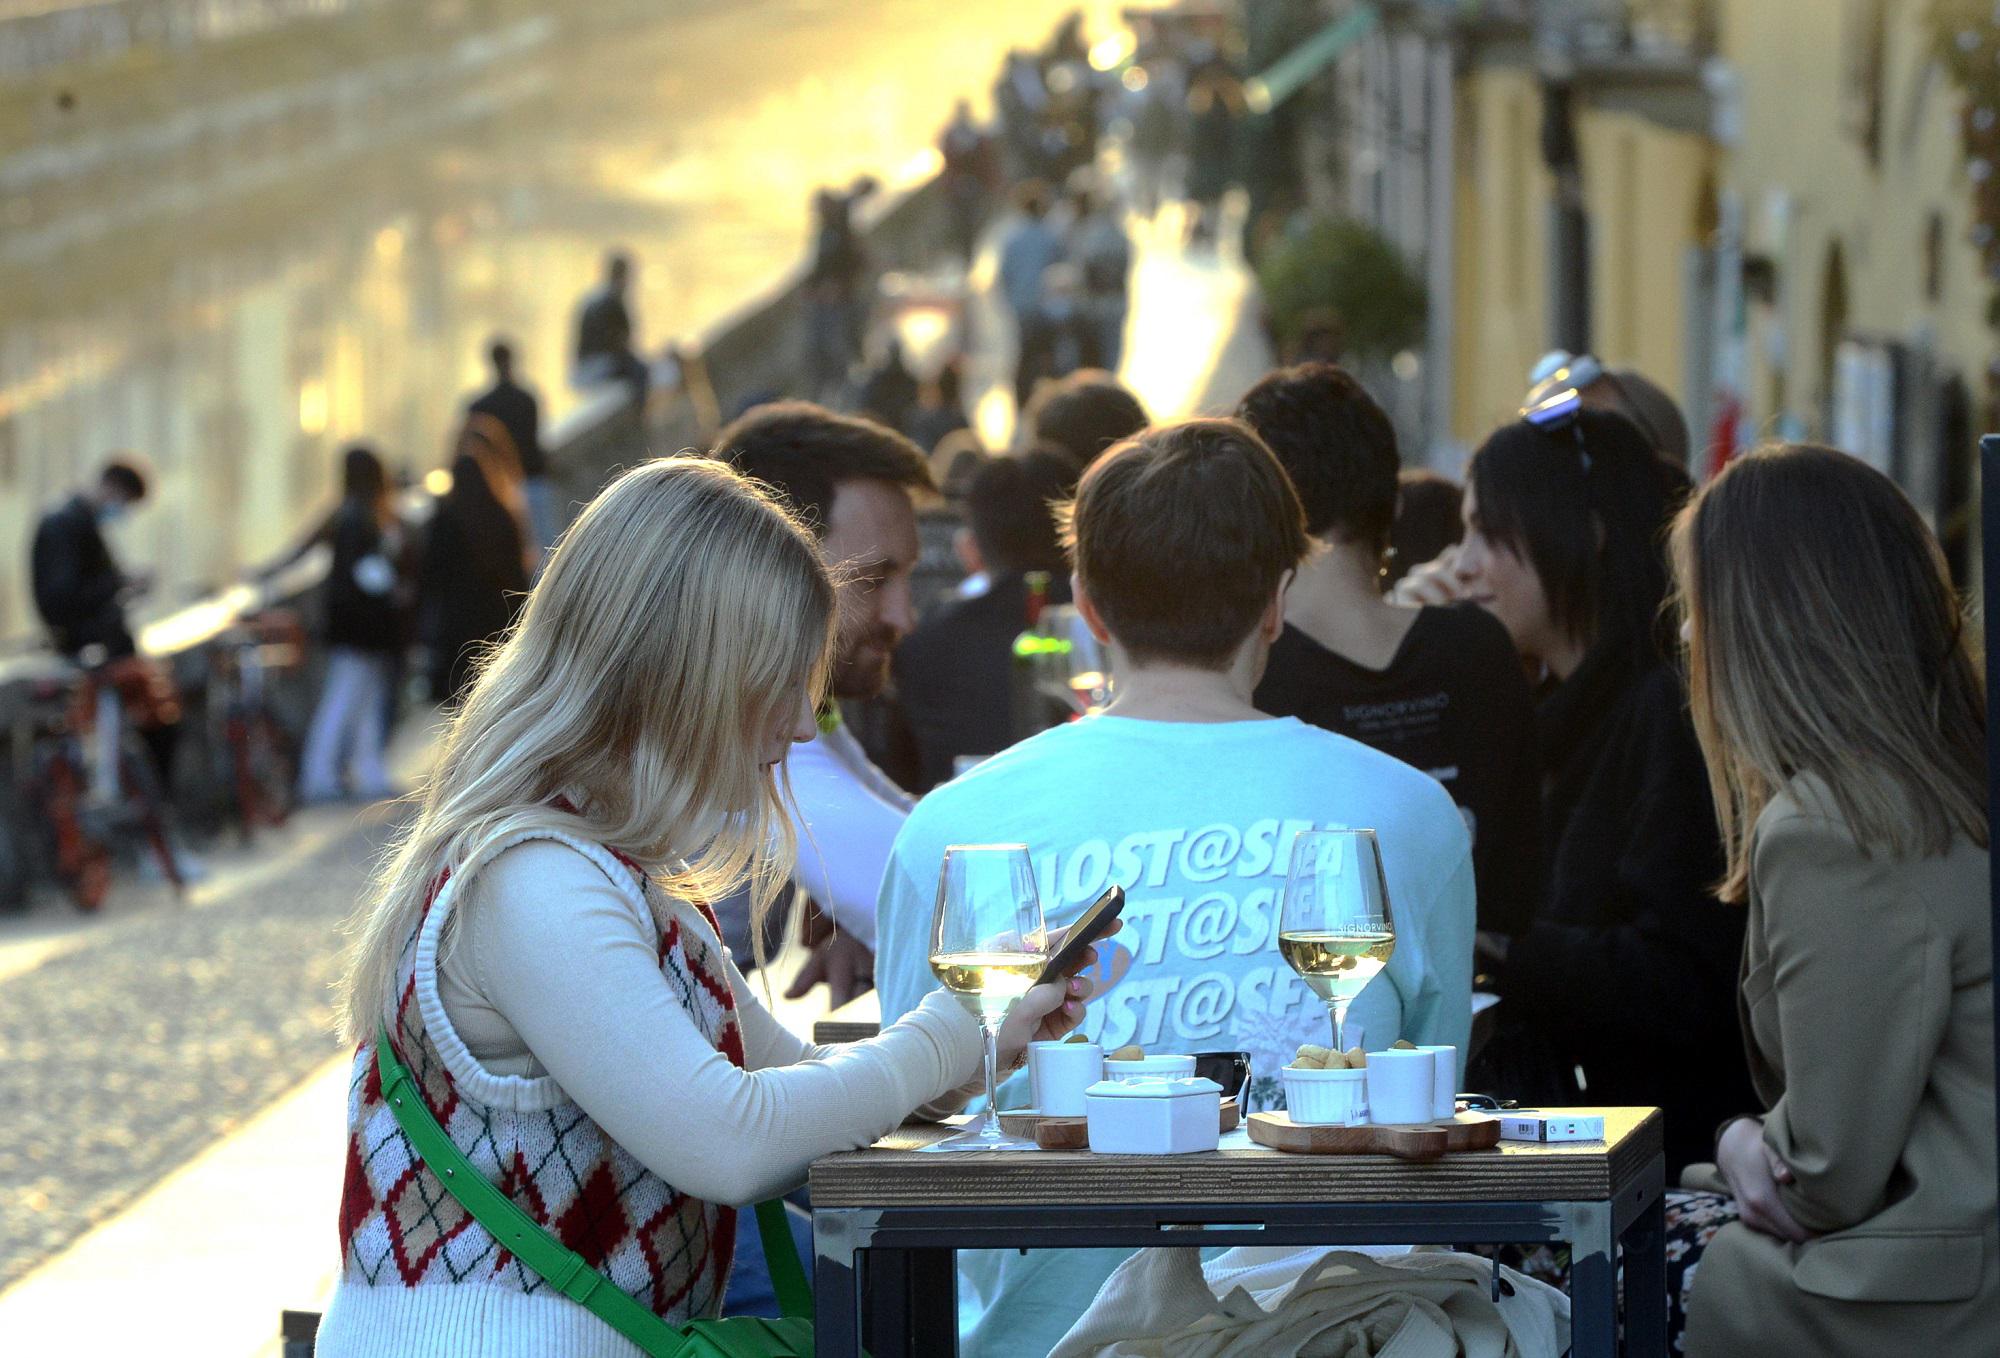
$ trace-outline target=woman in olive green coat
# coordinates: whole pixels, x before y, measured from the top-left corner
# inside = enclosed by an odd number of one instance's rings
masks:
[[[1716,1162],[1741,1218],[1713,1235],[1692,1282],[1684,1350],[1697,1358],[1773,1355],[1920,1354],[1925,1358],[2000,1353],[2000,1239],[1996,1239],[1994,1037],[1983,682],[1970,652],[1965,619],[1932,536],[1896,486],[1861,462],[1828,449],[1792,445],[1752,454],[1715,479],[1683,513],[1673,539],[1687,623],[1693,716],[1708,762],[1729,863],[1720,894],[1749,910],[1740,1006],[1753,1080],[1766,1111],[1724,1124]]]

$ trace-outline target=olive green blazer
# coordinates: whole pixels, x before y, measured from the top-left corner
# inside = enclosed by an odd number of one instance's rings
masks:
[[[1995,1066],[1988,853],[1961,838],[1944,856],[1899,861],[1866,855],[1838,817],[1822,784],[1802,777],[1774,798],[1754,826],[1746,939],[1739,1003],[1753,1083],[1767,1107],[1763,1139],[1793,1168],[1795,1184],[1779,1187],[1784,1204],[1815,1238],[1797,1247],[1732,1223],[1715,1236],[1692,1283],[1685,1352],[1695,1358],[1741,1358],[1745,1355],[1919,1355],[1923,1358],[2000,1354],[2000,1242],[1996,1230]]]

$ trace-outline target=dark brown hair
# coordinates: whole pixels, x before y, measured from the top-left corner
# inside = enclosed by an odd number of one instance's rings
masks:
[[[850,481],[877,480],[912,490],[936,491],[929,463],[917,446],[902,434],[870,420],[839,414],[806,401],[784,401],[754,407],[719,433],[714,457],[775,491],[822,537],[827,517],[837,486]]]
[[[1957,834],[1985,847],[1989,838],[1985,760],[1985,685],[1972,651],[1964,610],[1933,535],[1896,484],[1852,456],[1815,445],[1778,445],[1744,456],[1701,490],[1674,525],[1672,553],[1687,630],[1691,710],[1708,765],[1729,868],[1718,894],[1737,903],[1747,898],[1751,840],[1758,817],[1774,795],[1798,774],[1814,775],[1826,785],[1836,813],[1865,851],[1895,858],[1943,854]]]
[[[1269,446],[1291,478],[1305,508],[1307,533],[1323,539],[1330,534],[1380,550],[1386,547],[1396,512],[1400,461],[1395,430],[1388,416],[1354,377],[1334,364],[1315,362],[1273,371],[1244,395],[1237,412]]]
[[[1153,429],[1112,448],[1086,471],[1074,502],[1058,514],[1065,542],[1082,585],[1118,642],[1136,660],[1221,669],[1257,623],[1285,573],[1299,565],[1309,547],[1299,498],[1274,455],[1246,424],[1234,419],[1200,419]]]

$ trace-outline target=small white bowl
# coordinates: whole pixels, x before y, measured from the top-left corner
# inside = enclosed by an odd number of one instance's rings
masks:
[[[1108,1080],[1159,1079],[1193,1078],[1195,1071],[1195,1058],[1191,1055],[1166,1055],[1162,1054],[1135,1059],[1114,1059],[1107,1056],[1103,1062],[1104,1078]]]
[[[1288,1114],[1293,1124],[1356,1126],[1368,1124],[1367,1073],[1366,1069],[1319,1069],[1287,1067],[1281,1069]]]

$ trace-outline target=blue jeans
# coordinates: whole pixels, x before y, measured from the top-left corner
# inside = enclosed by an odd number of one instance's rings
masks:
[[[780,1315],[762,1245],[757,1220],[750,1209],[739,1212],[736,1257],[729,1283],[722,1314],[726,1316],[749,1316],[775,1318]],[[788,1211],[786,1216],[802,1260],[812,1259],[810,1221],[797,1212]]]

